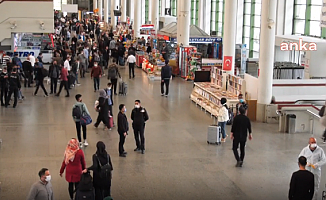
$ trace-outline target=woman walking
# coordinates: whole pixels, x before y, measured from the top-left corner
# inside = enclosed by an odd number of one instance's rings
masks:
[[[60,170],[60,174],[61,178],[66,168],[66,170],[65,177],[67,182],[69,183],[68,189],[70,197],[71,200],[73,199],[73,194],[76,189],[81,178],[82,172],[86,167],[85,159],[83,151],[79,148],[79,144],[77,139],[75,138],[74,138],[69,141],[64,154],[64,159]]]
[[[225,140],[228,135],[226,135],[226,131],[225,130],[227,121],[229,120],[229,116],[227,104],[227,99],[225,98],[221,98],[221,102],[222,106],[219,108],[218,117],[218,127],[219,125],[221,129],[222,137],[221,142],[225,142]]]
[[[106,91],[103,89],[102,88],[99,92],[99,100],[98,98],[99,103],[96,107],[98,111],[98,117],[96,123],[93,125],[97,128],[100,123],[103,122],[107,129],[109,129],[111,128],[109,124],[109,106],[108,102],[107,95]]]
[[[102,200],[107,197],[111,196],[111,189],[110,191],[111,185],[111,178],[112,180],[111,172],[113,168],[110,156],[105,149],[105,144],[101,141],[99,141],[96,146],[97,146],[97,150],[95,154],[92,157],[93,165],[82,172],[86,173],[88,169],[93,171],[93,185],[95,189],[95,200]],[[111,168],[108,173],[104,175],[101,171],[101,167],[105,166],[106,165]]]

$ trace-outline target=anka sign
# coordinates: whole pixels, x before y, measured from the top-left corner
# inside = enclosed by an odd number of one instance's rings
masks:
[[[317,44],[313,42],[309,43],[305,42],[304,43],[302,38],[299,39],[299,44],[298,42],[288,41],[283,41],[280,46],[281,51],[294,51],[292,50],[299,51],[317,51]]]

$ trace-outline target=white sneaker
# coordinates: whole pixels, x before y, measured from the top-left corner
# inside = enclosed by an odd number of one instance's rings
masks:
[[[161,95],[162,96],[164,96],[163,92]]]
[[[84,141],[84,146],[88,146],[89,144],[88,145],[87,140]]]
[[[82,148],[83,147],[83,143],[81,142],[79,142],[79,147]]]

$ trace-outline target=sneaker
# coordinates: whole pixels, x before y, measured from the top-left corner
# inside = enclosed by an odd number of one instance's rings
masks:
[[[134,151],[140,151],[140,148],[135,148]]]
[[[145,154],[145,150],[141,150],[141,154]]]
[[[79,147],[82,148],[83,147],[83,143],[81,142],[79,142]]]
[[[222,140],[221,138],[221,142],[225,142],[225,141],[224,137]]]
[[[89,145],[86,139],[84,142],[84,146],[88,146]]]
[[[168,97],[168,95],[165,95],[165,97]]]
[[[240,161],[239,166],[240,167],[244,166],[243,165],[243,161]]]
[[[126,157],[126,155],[124,154],[119,154],[119,157]]]
[[[49,97],[49,95],[47,94],[45,94],[44,97]]]
[[[240,167],[240,161],[238,161],[235,167]]]
[[[37,94],[33,93],[33,96],[37,96]]]
[[[82,84],[78,83],[75,85],[79,86]]]
[[[326,144],[326,141],[324,139],[323,144]]]
[[[164,96],[163,92],[161,95],[162,96]]]

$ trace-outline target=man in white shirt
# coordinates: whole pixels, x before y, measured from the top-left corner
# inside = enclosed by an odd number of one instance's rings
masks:
[[[33,68],[34,68],[35,62],[35,58],[32,54],[28,54],[29,60]]]
[[[309,145],[302,150],[299,156],[299,157],[302,156],[306,157],[307,161],[306,169],[314,174],[315,188],[313,200],[317,200],[317,194],[319,189],[321,174],[321,168],[325,163],[326,165],[326,159],[325,154],[322,148],[317,145],[316,138],[311,137],[309,140]]]
[[[67,58],[65,62],[64,63],[64,68],[68,70],[68,74],[70,72],[71,68],[69,61],[70,61],[70,57],[68,55]]]
[[[135,56],[131,54],[132,55],[129,55],[127,59],[127,63],[129,64],[129,79],[131,79],[131,72],[133,76],[134,79],[135,77],[134,73],[134,69],[136,61],[136,60]]]

